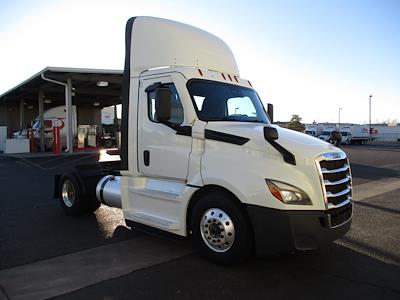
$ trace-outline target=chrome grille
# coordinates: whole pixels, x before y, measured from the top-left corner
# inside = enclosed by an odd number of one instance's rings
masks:
[[[317,159],[322,181],[326,203],[328,209],[341,207],[351,202],[352,200],[352,186],[350,169],[348,160],[342,153],[327,153],[321,156]]]

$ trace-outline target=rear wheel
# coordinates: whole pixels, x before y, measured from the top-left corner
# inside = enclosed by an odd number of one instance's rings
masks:
[[[243,261],[251,255],[253,247],[253,237],[247,216],[243,208],[239,204],[235,203],[231,196],[225,193],[217,193],[209,194],[203,197],[196,203],[193,209],[191,221],[191,229],[193,241],[202,256],[216,262],[225,264],[238,263]]]
[[[76,177],[72,174],[68,174],[62,176],[60,180],[59,198],[61,203],[61,205],[67,215],[81,215],[89,210],[89,205],[82,196],[82,189]]]

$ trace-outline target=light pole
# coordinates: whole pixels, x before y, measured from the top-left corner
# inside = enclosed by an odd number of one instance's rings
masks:
[[[342,108],[339,108],[338,111],[338,118],[339,132],[340,130],[340,116]]]
[[[369,136],[371,140],[371,98],[374,96],[370,95],[369,98]]]

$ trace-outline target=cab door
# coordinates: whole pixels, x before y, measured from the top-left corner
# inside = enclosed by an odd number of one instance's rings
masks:
[[[138,137],[138,162],[139,172],[148,177],[158,177],[182,181],[186,180],[188,172],[189,159],[192,141],[190,128],[185,117],[185,110],[178,91],[173,79],[173,75],[166,76],[140,80],[139,99],[139,107],[138,126],[139,130]],[[168,88],[172,95],[170,118],[167,122],[162,123],[158,120],[155,102],[155,88],[160,87]]]

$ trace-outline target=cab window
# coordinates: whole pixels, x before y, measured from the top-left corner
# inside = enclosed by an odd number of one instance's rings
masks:
[[[183,111],[183,107],[175,86],[172,82],[167,84],[163,84],[163,87],[166,87],[170,89],[172,97],[171,102],[171,116],[168,121],[173,124],[179,125],[183,123],[184,117]],[[159,123],[155,103],[155,91],[149,91],[148,94],[148,115],[149,119],[153,122]]]

